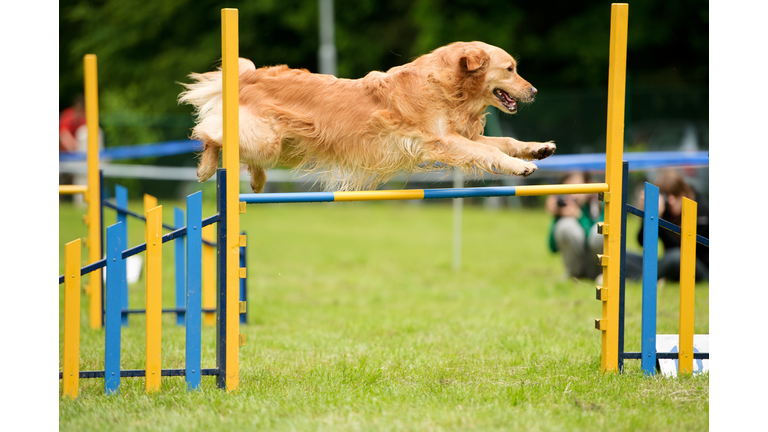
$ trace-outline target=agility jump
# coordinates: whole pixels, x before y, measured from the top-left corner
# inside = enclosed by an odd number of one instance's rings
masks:
[[[147,392],[158,391],[161,376],[185,376],[191,390],[198,387],[200,376],[216,376],[218,386],[232,392],[239,387],[239,347],[246,339],[239,332],[238,313],[247,307],[239,298],[240,278],[246,275],[240,260],[240,247],[245,246],[246,238],[239,233],[239,214],[245,213],[245,204],[431,199],[477,197],[599,193],[605,204],[605,221],[600,227],[604,240],[604,253],[599,257],[603,268],[603,285],[597,288],[597,297],[602,303],[602,317],[595,322],[601,333],[601,369],[605,372],[621,371],[623,358],[633,358],[623,353],[620,310],[622,294],[622,247],[625,238],[626,180],[622,164],[623,146],[628,4],[612,4],[605,183],[590,184],[384,191],[299,193],[281,194],[239,194],[238,79],[238,10],[222,9],[223,134],[222,167],[217,172],[217,214],[204,219],[200,216],[201,196],[199,192],[188,197],[186,226],[165,235],[161,234],[160,205],[147,211],[147,243],[126,250],[119,223],[107,228],[107,257],[100,260],[98,243],[90,241],[89,265],[79,269],[80,240],[67,244],[65,264],[66,271],[59,281],[65,284],[64,350],[63,395],[77,397],[79,378],[105,378],[105,393],[119,392],[119,377],[145,377]],[[183,369],[161,369],[160,358],[160,254],[162,243],[187,236],[187,367]],[[119,336],[121,311],[118,284],[123,276],[117,262],[142,251],[147,253],[147,361],[145,370],[119,370]],[[108,267],[105,321],[108,338],[104,371],[79,371],[79,276],[93,272],[90,280],[100,281],[100,268]],[[201,268],[202,227],[217,223],[218,276],[216,300],[216,368],[203,368],[199,363],[199,332],[201,309],[199,302],[199,276]],[[102,315],[92,305],[100,306],[102,300],[91,290],[91,320]],[[96,137],[97,117],[90,116],[89,139]],[[98,192],[98,177],[92,182],[89,175],[89,193]],[[99,226],[90,218],[89,230]],[[681,341],[689,332],[681,330]],[[94,95],[91,101],[91,108],[96,106]],[[98,154],[95,148],[89,154]]]
[[[239,170],[237,105],[238,101],[237,68],[238,46],[237,9],[222,9],[222,42],[224,79],[224,148],[223,167],[217,171],[217,214],[204,219],[201,215],[202,197],[201,192],[188,196],[186,226],[162,236],[162,206],[147,210],[146,234],[148,242],[126,250],[122,221],[107,228],[107,257],[102,259],[99,236],[89,236],[89,264],[80,269],[81,240],[76,240],[66,245],[65,272],[58,280],[65,284],[64,349],[63,370],[60,374],[64,395],[73,398],[79,394],[79,378],[104,378],[106,394],[118,393],[120,377],[145,377],[147,392],[159,391],[162,376],[185,376],[190,389],[198,388],[201,376],[216,376],[218,386],[229,391],[237,390],[239,382],[239,346],[245,342],[244,335],[239,335],[239,313],[245,311],[245,302],[239,302],[240,280],[246,273],[240,267],[240,248],[245,245],[245,237],[239,234],[238,174]],[[160,340],[162,243],[187,236],[187,295],[186,299],[187,355],[185,369],[161,369]],[[121,287],[124,278],[122,260],[140,252],[146,252],[147,272],[147,357],[145,370],[120,370]],[[91,273],[91,282],[101,280],[101,269],[107,267],[105,318],[106,345],[105,350],[105,371],[79,371],[80,276]],[[217,241],[219,274],[216,313],[216,368],[203,368],[200,364],[200,276],[202,264],[202,229],[214,223],[218,224]],[[91,327],[101,328],[101,289],[90,289],[91,303]],[[86,80],[86,101],[86,112],[96,112],[95,86],[89,94],[88,89],[95,85],[95,75]],[[87,117],[90,139],[97,137],[98,118],[91,115]],[[88,191],[94,191],[93,204],[99,201],[99,182],[89,178]],[[98,218],[87,220],[90,229],[99,230]],[[227,169],[235,173],[235,181],[227,182]],[[98,149],[89,147],[89,158],[98,156]],[[95,73],[95,56],[90,55],[91,59]]]

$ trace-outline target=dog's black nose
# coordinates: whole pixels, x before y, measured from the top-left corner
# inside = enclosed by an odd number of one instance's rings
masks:
[[[530,90],[531,95],[534,96],[537,94],[537,89],[535,87],[531,87]]]

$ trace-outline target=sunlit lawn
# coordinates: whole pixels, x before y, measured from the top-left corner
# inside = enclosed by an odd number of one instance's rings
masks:
[[[249,324],[240,327],[248,342],[240,350],[240,387],[233,395],[217,389],[213,378],[204,378],[201,392],[186,392],[183,377],[164,377],[161,394],[145,395],[143,378],[122,378],[120,396],[104,396],[102,379],[81,380],[80,398],[60,401],[60,430],[525,430],[708,430],[709,377],[644,378],[638,362],[630,359],[622,376],[600,374],[600,336],[592,321],[602,314],[593,281],[566,279],[559,256],[549,253],[546,240],[550,221],[543,211],[519,208],[489,211],[480,206],[464,206],[461,272],[451,271],[452,212],[449,203],[415,205],[411,203],[387,203],[293,204],[248,207],[240,222],[248,237]],[[144,317],[134,315],[122,336],[122,369],[144,368]],[[83,297],[81,370],[103,370],[104,333],[87,328],[86,296]],[[184,329],[175,325],[175,316],[163,316],[163,368],[184,368]],[[659,292],[658,333],[677,333],[678,284],[666,284]],[[640,351],[640,284],[627,283],[627,351]],[[60,208],[60,275],[63,271],[63,244],[85,234],[81,210],[64,204]],[[708,283],[696,287],[696,333],[709,333]],[[173,307],[173,249],[165,244],[164,306]],[[203,329],[203,367],[215,367],[213,327]],[[144,306],[143,279],[130,287],[131,308]],[[131,246],[143,242],[143,224],[130,222]],[[171,221],[173,203],[162,203],[167,223]],[[640,220],[629,218],[629,233],[635,233]],[[214,213],[212,201],[207,199],[204,217]],[[633,234],[629,236],[629,249],[638,250]],[[108,225],[115,220],[111,212],[104,217]],[[139,212],[141,202],[130,204]]]

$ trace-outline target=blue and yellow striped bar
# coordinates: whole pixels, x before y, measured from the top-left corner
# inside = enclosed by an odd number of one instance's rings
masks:
[[[532,196],[562,194],[590,194],[608,191],[608,185],[604,183],[594,183],[592,184],[543,185],[524,186],[460,188],[401,190],[346,192],[315,192],[293,193],[243,194],[239,196],[240,201],[250,204],[288,203],[333,202],[405,200],[462,198],[477,197],[517,196]]]

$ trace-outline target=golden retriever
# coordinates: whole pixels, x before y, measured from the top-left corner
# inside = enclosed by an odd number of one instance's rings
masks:
[[[240,161],[248,166],[253,192],[262,192],[266,179],[266,169],[278,164],[326,173],[326,189],[347,190],[373,189],[396,174],[445,165],[464,170],[479,170],[499,174],[528,176],[538,168],[525,160],[542,159],[556,152],[553,142],[522,142],[511,138],[483,136],[486,109],[490,104],[507,113],[517,112],[519,102],[532,102],[538,91],[518,74],[516,60],[502,49],[480,42],[456,42],[419,57],[412,62],[383,72],[375,71],[355,80],[291,69],[284,65],[257,69],[250,60],[239,58],[239,129]],[[204,147],[197,172],[199,181],[205,181],[216,172],[222,143],[222,72],[218,71],[189,75],[194,80],[179,97],[179,102],[193,105],[197,119],[191,137],[203,141]]]

